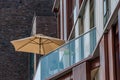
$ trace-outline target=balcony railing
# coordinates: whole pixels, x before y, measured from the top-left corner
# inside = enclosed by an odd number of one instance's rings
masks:
[[[80,36],[79,37],[72,40],[67,43],[54,51],[45,56],[40,59],[39,64],[34,80],[44,80],[49,77],[68,67],[69,67],[74,64],[89,56],[93,51],[95,47],[96,43],[96,28],[94,28],[89,31]]]

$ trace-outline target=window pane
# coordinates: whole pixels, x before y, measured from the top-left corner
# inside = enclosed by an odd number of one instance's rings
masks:
[[[107,11],[107,9],[106,0],[104,0],[104,15],[106,15]]]
[[[104,0],[104,5],[103,3],[104,7],[103,9],[104,11],[104,25],[105,25],[109,17],[109,4],[108,0]]]

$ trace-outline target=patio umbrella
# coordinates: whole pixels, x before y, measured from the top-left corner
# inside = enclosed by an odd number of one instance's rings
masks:
[[[64,40],[60,40],[60,39],[47,36],[39,34],[35,34],[37,35],[34,35],[30,37],[25,38],[17,40],[15,40],[11,41],[11,42],[15,48],[16,51],[27,52],[39,54],[44,55],[54,50],[63,44],[64,44],[65,41]]]

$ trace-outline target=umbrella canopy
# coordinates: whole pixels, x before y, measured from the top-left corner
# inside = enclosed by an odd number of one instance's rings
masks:
[[[30,37],[25,38],[17,40],[15,40],[11,41],[11,42],[15,48],[16,51],[27,52],[39,54],[44,55],[54,50],[66,42],[63,40],[62,40],[55,38],[43,35],[39,34],[35,34],[37,35],[34,35]]]

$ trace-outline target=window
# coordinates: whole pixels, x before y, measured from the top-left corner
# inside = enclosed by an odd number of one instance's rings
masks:
[[[90,28],[93,28],[94,26],[94,0],[90,0]]]
[[[109,4],[108,0],[104,0],[103,3],[104,7],[103,11],[104,13],[103,12],[104,17],[104,21],[103,19],[104,22],[104,26],[105,25],[109,17]]]

